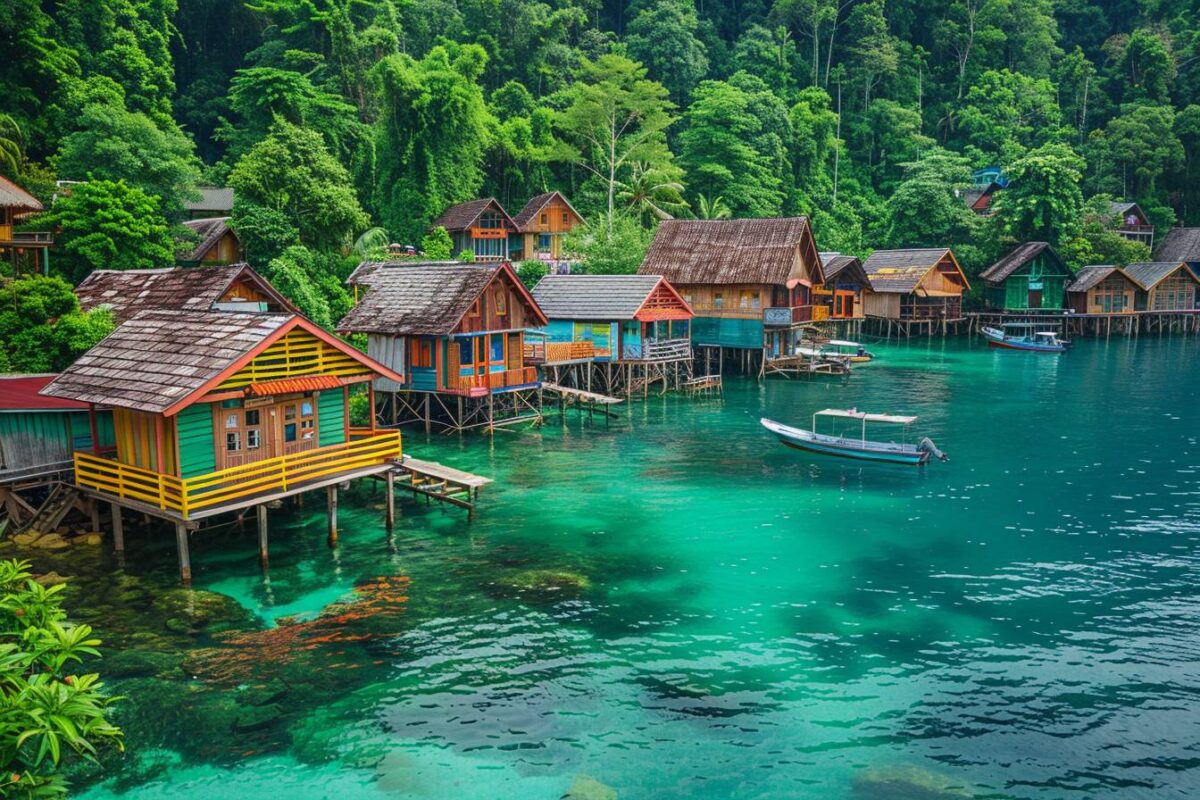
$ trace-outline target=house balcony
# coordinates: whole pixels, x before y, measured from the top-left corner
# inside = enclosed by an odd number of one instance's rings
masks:
[[[0,244],[18,246],[45,247],[53,245],[53,231],[16,231],[12,225],[0,225]]]
[[[1155,226],[1151,225],[1143,225],[1122,223],[1117,227],[1116,232],[1125,238],[1143,243],[1148,246],[1152,245],[1154,236]]]
[[[453,376],[448,379],[448,391],[470,397],[483,397],[493,392],[511,389],[536,386],[538,382],[537,369],[531,366],[514,369],[492,372],[480,375],[459,376],[455,384]]]
[[[201,518],[304,490],[314,488],[385,470],[389,464],[401,457],[401,437],[398,430],[352,430],[350,441],[228,468],[184,479],[121,463],[116,460],[77,451],[74,455],[75,482],[79,487],[129,503],[174,513],[184,520]]]
[[[686,337],[676,339],[649,339],[639,343],[624,345],[622,352],[622,361],[644,362],[653,361],[671,361],[691,358],[692,354],[691,340]]]
[[[780,327],[826,318],[829,310],[821,306],[805,305],[789,307],[768,307],[762,311],[763,326],[774,327]],[[825,317],[816,316],[821,312],[825,312]]]
[[[589,360],[595,358],[598,353],[592,341],[560,342],[531,342],[527,341],[524,346],[524,360],[528,363],[559,363]]]
[[[760,306],[737,307],[693,304],[692,308],[696,317],[714,317],[732,319],[762,320],[765,312]]]

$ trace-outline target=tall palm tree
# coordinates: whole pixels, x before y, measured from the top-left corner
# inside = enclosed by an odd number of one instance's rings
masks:
[[[0,114],[0,167],[4,167],[8,174],[14,176],[18,173],[21,160],[21,146],[20,141],[22,137],[20,126],[13,117],[7,114]]]
[[[688,205],[682,196],[684,188],[673,176],[658,168],[640,162],[633,164],[630,177],[627,181],[619,183],[618,198],[625,207],[636,214],[642,219],[655,218],[659,220],[673,219],[676,214],[686,209]]]
[[[706,220],[729,219],[732,215],[731,210],[719,195],[711,199],[702,194],[697,197],[697,218]]]

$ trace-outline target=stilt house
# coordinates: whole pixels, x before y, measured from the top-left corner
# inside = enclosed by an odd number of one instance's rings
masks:
[[[19,479],[24,480],[48,473],[55,473],[71,469],[74,450],[93,450],[93,430],[90,424],[87,404],[71,400],[42,396],[38,393],[55,378],[56,374],[21,375],[0,375],[0,485]],[[99,449],[111,448],[114,443],[111,412],[105,411],[98,414],[96,430]]]
[[[864,268],[871,282],[873,292],[865,297],[865,311],[867,316],[895,320],[956,320],[962,318],[962,293],[970,287],[965,275],[950,249],[946,248],[923,248],[900,250],[876,250],[864,263]]]
[[[1073,280],[1065,287],[1066,306],[1077,314],[1097,315],[1102,314],[1133,314],[1135,293],[1139,290],[1138,285],[1119,267],[1107,265],[1091,265],[1083,267],[1075,273]]]
[[[862,261],[857,257],[835,253],[822,253],[821,257],[825,278],[824,284],[813,289],[814,304],[827,309],[824,316],[830,319],[857,319],[863,316],[864,296],[872,291],[870,281],[863,267]]]
[[[98,498],[182,523],[387,470],[401,453],[398,431],[352,430],[349,423],[349,386],[381,377],[403,382],[403,376],[371,359],[298,315],[149,310],[131,317],[45,387],[42,396],[87,404],[92,445],[74,452],[75,485]],[[102,452],[97,408],[112,408],[115,453]]]
[[[53,235],[51,231],[37,232],[22,232],[15,230],[26,216],[44,210],[41,202],[15,183],[0,175],[0,258],[8,261],[15,274],[23,265],[31,271],[48,272],[50,259],[50,250],[53,245]]]
[[[509,260],[509,239],[520,232],[519,227],[494,198],[482,198],[458,204],[447,209],[432,223],[431,228],[444,227],[451,237],[455,257],[464,250],[473,254],[476,262],[500,262]]]
[[[509,241],[509,253],[511,260],[538,260],[546,262],[555,268],[564,267],[569,263],[568,255],[563,248],[563,237],[577,226],[584,224],[583,218],[559,191],[553,191],[538,195],[529,200],[513,219],[520,232]]]
[[[1047,242],[1030,242],[1019,245],[981,274],[980,279],[985,283],[985,298],[990,308],[1011,311],[1023,311],[1039,309],[1062,309],[1064,302],[1064,288],[1073,278],[1072,272]]]
[[[1126,201],[1111,201],[1109,205],[1109,211],[1111,218],[1115,223],[1115,231],[1125,238],[1145,244],[1148,248],[1153,248],[1155,227],[1137,203]]]
[[[1193,310],[1196,306],[1197,286],[1200,280],[1183,262],[1146,262],[1131,264],[1125,267],[1125,272],[1139,287],[1134,298],[1135,311],[1164,312]]]
[[[677,291],[663,277],[647,275],[549,275],[542,278],[531,293],[550,323],[542,331],[547,335],[542,358],[547,362],[586,358],[600,362],[653,361],[691,358],[690,326],[694,313]],[[535,353],[540,344],[531,344]]]
[[[524,362],[525,329],[546,326],[549,322],[509,264],[415,264],[408,262],[371,262],[361,265],[351,277],[358,289],[359,303],[338,323],[339,332],[368,334],[368,353],[405,375],[402,380],[379,380],[374,388],[386,396],[391,423],[423,421],[429,426],[436,422],[452,428],[497,424],[541,414],[536,404],[538,381],[536,368]]]
[[[808,217],[725,220],[668,220],[661,223],[638,272],[642,275],[662,276],[676,289],[696,315],[692,325],[692,341],[697,345],[750,350],[783,349],[783,342],[797,326],[821,317],[825,306],[814,304],[813,290],[824,283],[825,277]]]
[[[1157,247],[1154,254],[1155,260],[1161,262],[1182,262],[1188,265],[1193,273],[1200,277],[1200,227],[1177,227],[1170,230]]]
[[[221,311],[297,313],[292,304],[259,274],[246,264],[227,266],[139,270],[96,270],[74,289],[83,311],[105,306],[111,310],[118,326],[143,310]]]

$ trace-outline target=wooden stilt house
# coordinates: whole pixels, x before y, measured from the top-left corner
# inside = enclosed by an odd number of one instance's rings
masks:
[[[638,271],[641,275],[661,276],[668,280],[693,310],[692,339],[696,345],[765,352],[781,352],[797,326],[823,316],[824,306],[814,303],[813,290],[824,283],[825,277],[808,217],[725,220],[669,220],[662,222]]]
[[[477,262],[500,262],[509,260],[509,239],[520,233],[519,227],[495,198],[482,198],[458,204],[447,209],[432,223],[432,228],[443,227],[451,236],[455,256],[464,251],[472,253]]]
[[[1072,279],[1072,272],[1047,242],[1030,242],[1019,245],[979,275],[985,286],[985,298],[990,308],[1007,311],[1024,311],[1042,309],[1061,309],[1064,304],[1064,288]]]
[[[860,319],[864,314],[864,296],[872,291],[871,284],[860,259],[853,256],[836,253],[822,253],[821,257],[825,276],[825,283],[813,289],[814,303],[827,309],[825,316],[829,319]]]
[[[1065,288],[1066,307],[1078,314],[1094,315],[1103,314],[1128,314],[1134,312],[1134,297],[1139,287],[1120,267],[1105,265],[1089,265],[1078,270],[1071,281]]]
[[[540,415],[537,369],[524,361],[525,329],[544,326],[549,322],[508,263],[455,265],[402,262],[370,262],[360,265],[351,278],[358,288],[359,302],[338,324],[339,332],[368,334],[368,353],[405,374],[402,380],[381,380],[374,386],[389,402],[384,418],[395,424],[422,421],[428,427],[435,423],[454,429],[480,425],[488,427]]]
[[[251,314],[150,310],[134,315],[41,390],[41,395],[87,404],[92,445],[74,451],[75,485],[94,497],[183,523],[358,477],[386,472],[401,454],[398,431],[352,430],[349,423],[349,386],[381,377],[402,381],[404,376],[374,361],[296,314]],[[115,452],[105,454],[98,431],[98,407],[112,408]]]
[[[266,280],[246,264],[183,269],[179,268],[142,270],[96,270],[75,288],[75,292],[84,311],[102,307],[110,308],[118,326],[143,310],[220,311],[296,313],[294,306]]]
[[[563,240],[565,235],[584,222],[582,217],[559,191],[553,191],[532,197],[513,219],[520,233],[510,239],[509,252],[511,260],[539,260],[548,263],[552,273],[569,270],[570,258],[563,248]]]
[[[543,330],[547,338],[542,355],[545,361],[552,362],[583,357],[602,362],[638,362],[691,358],[690,326],[694,313],[677,291],[662,277],[647,275],[547,275],[531,291],[549,322]]]
[[[1162,312],[1189,311],[1196,307],[1197,286],[1200,280],[1183,262],[1146,262],[1126,265],[1124,272],[1139,286],[1134,298],[1135,311]]]
[[[962,297],[964,290],[970,288],[964,272],[949,248],[922,248],[899,250],[876,250],[864,263],[864,268],[871,282],[873,292],[865,297],[865,312],[868,317],[903,321],[924,320],[952,321],[962,318]]]
[[[27,216],[44,210],[41,202],[15,183],[0,175],[0,258],[9,262],[12,272],[16,273],[24,266],[31,272],[49,272],[50,252],[53,245],[53,235],[51,231],[25,232],[16,230]]]
[[[54,473],[71,469],[74,450],[93,450],[93,444],[87,404],[71,400],[42,396],[38,393],[55,378],[56,374],[21,375],[0,375],[0,484],[46,473]],[[114,443],[111,412],[103,411],[96,417],[99,449],[109,449]]]

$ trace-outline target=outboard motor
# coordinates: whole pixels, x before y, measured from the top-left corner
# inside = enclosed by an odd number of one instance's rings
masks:
[[[941,451],[929,437],[924,437],[918,444],[918,450],[929,453],[933,457],[944,462],[948,462],[948,455]]]

